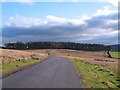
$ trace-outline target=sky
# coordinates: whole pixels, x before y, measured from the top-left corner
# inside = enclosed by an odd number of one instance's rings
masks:
[[[47,2],[41,0],[41,2],[35,2],[35,0],[2,0],[2,3],[0,3],[1,8],[0,9],[2,9],[2,12],[0,12],[0,19],[2,19],[2,22],[0,22],[0,31],[2,34],[1,36],[2,40],[0,44],[4,44],[10,42],[15,42],[20,41],[24,42],[33,41],[57,41],[70,42],[91,43],[103,44],[107,45],[116,44],[118,43],[118,2],[114,0],[106,0],[106,2],[102,0],[98,2],[91,1],[88,2],[87,0],[83,2],[84,1],[74,0],[70,0],[69,2],[64,0],[58,0],[55,2],[54,0]]]

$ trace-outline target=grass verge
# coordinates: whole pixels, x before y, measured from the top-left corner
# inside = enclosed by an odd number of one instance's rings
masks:
[[[24,60],[20,61],[10,62],[2,64],[2,77],[6,76],[20,70],[25,68],[29,66],[37,63],[41,61],[39,60],[32,59],[30,60]]]
[[[79,75],[83,78],[83,83],[85,84],[86,88],[118,88],[119,86],[118,80],[117,76],[118,74],[116,71],[116,73],[110,70],[104,68],[100,66],[92,64],[89,63],[81,60],[73,59],[69,59],[74,65],[78,71]]]
[[[112,57],[115,58],[119,58],[120,60],[120,52],[111,51],[109,52]]]

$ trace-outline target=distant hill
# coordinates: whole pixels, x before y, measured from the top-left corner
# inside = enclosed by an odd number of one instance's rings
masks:
[[[111,46],[113,51],[120,51],[120,44],[117,44],[113,45],[109,45]]]

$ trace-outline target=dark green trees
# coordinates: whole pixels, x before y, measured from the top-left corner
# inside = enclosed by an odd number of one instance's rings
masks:
[[[107,46],[99,44],[86,44],[71,42],[17,42],[15,43],[7,43],[5,44],[5,48],[10,49],[18,49],[22,50],[29,49],[68,49],[79,50],[94,51],[107,51],[111,50],[111,47],[109,46]]]

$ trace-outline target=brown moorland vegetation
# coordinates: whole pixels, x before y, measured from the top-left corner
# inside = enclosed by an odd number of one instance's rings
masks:
[[[34,59],[39,59],[37,60],[47,57],[47,50],[16,50],[4,49],[0,49],[0,50],[2,54],[0,54],[0,58],[2,58],[0,61],[2,63],[12,62],[17,61],[25,60]]]
[[[57,50],[57,49],[53,51],[53,54],[57,56],[63,57],[76,59],[81,60],[88,62],[92,64],[99,65],[106,68],[114,70],[118,70],[118,59],[110,58],[108,57],[107,52],[103,51],[95,52],[91,51],[93,52],[85,51],[71,50],[63,50],[65,49]]]

